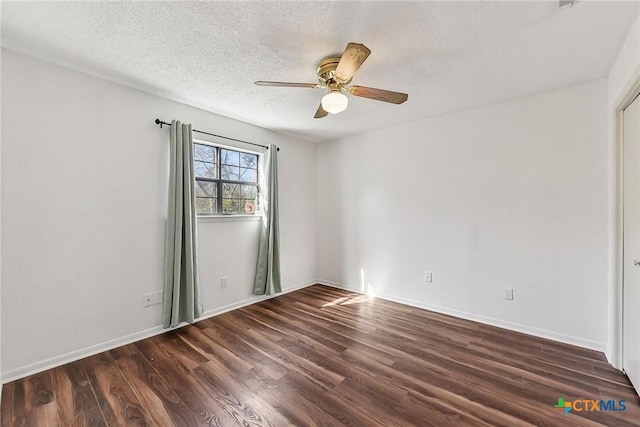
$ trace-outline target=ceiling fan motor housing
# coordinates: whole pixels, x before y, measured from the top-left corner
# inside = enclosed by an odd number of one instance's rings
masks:
[[[317,73],[319,81],[322,85],[327,87],[336,86],[336,84],[346,84],[350,82],[351,78],[345,81],[337,80],[335,77],[335,71],[342,56],[330,56],[321,60],[319,64],[318,63]]]

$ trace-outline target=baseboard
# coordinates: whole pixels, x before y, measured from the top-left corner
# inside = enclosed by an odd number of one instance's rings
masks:
[[[159,334],[165,331],[161,326],[156,326],[151,328],[86,347],[26,365],[2,373],[2,382],[6,383],[72,362],[109,350]]]
[[[353,292],[360,293],[358,294],[363,294],[363,292],[355,290],[347,286],[340,283],[322,279],[318,279],[317,282],[319,284],[328,286]]]
[[[270,299],[284,294],[304,288],[312,285],[318,283],[317,279],[308,282],[283,289],[281,293],[269,295],[255,296],[221,307],[214,309],[205,311],[201,317],[196,320],[198,321],[221,314],[246,306]]]
[[[188,325],[185,323],[173,329],[165,329],[160,325],[144,330],[76,350],[57,356],[16,368],[2,373],[2,383],[6,383],[72,362],[106,351],[160,334],[175,329]],[[251,297],[225,306],[210,310],[205,311],[201,317],[196,320],[196,322],[239,308],[266,300],[297,290],[310,286],[318,282],[317,279],[283,289],[281,293],[269,295]]]
[[[387,294],[381,295],[376,294],[375,297],[381,299],[399,303],[410,306],[420,308],[463,319],[482,323],[551,340],[581,347],[597,351],[604,352],[606,347],[605,343],[598,342],[575,337],[553,331],[533,327],[518,323],[467,312],[437,305],[425,303],[421,301],[414,300]],[[336,282],[318,279],[317,283],[357,293],[363,293],[345,285]]]

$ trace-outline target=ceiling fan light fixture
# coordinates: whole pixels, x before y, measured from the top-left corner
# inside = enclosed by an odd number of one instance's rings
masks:
[[[343,111],[347,108],[348,102],[348,97],[340,92],[339,90],[333,90],[324,96],[321,101],[322,108],[327,112],[333,114],[339,113]]]

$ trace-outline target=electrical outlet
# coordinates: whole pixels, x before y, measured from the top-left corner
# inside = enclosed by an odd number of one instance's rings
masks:
[[[227,287],[227,283],[228,279],[227,277],[221,277],[220,282],[220,286],[221,288],[225,288]]]
[[[153,304],[162,304],[163,302],[163,291],[157,291],[152,293],[152,298]]]
[[[504,299],[509,300],[513,300],[513,288],[504,288],[504,293],[503,295]]]
[[[147,293],[143,294],[143,305],[144,307],[151,306],[153,303],[153,294],[151,293]]]
[[[424,282],[427,283],[432,283],[432,272],[424,271]]]

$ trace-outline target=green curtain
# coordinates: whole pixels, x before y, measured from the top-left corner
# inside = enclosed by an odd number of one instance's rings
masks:
[[[178,326],[182,322],[193,323],[194,319],[202,316],[202,307],[200,301],[197,267],[197,238],[195,206],[192,133],[191,124],[183,124],[179,121],[172,120],[170,136],[170,169],[165,264],[164,309],[163,324],[165,328]]]
[[[259,250],[254,289],[254,294],[261,295],[268,295],[281,292],[280,260],[279,247],[278,181],[277,174],[277,147],[272,144],[268,147],[265,163],[264,174],[260,188],[263,202],[261,207],[262,213],[262,218],[260,232]]]

